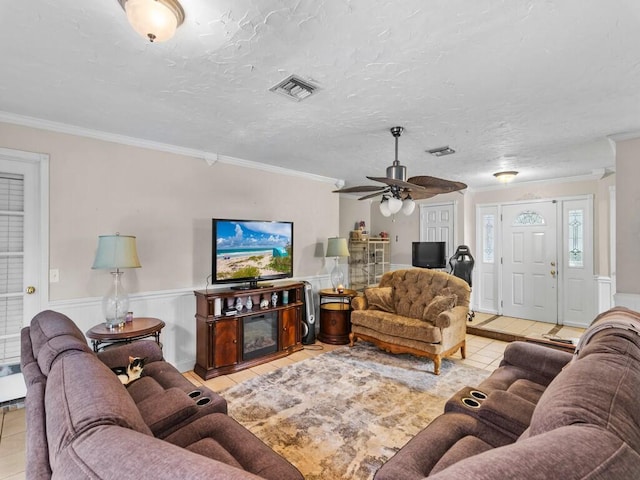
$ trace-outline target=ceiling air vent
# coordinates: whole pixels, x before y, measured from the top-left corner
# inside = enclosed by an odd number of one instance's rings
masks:
[[[278,93],[296,101],[302,101],[315,93],[318,87],[305,80],[303,80],[295,75],[291,75],[271,88],[269,90]]]
[[[455,153],[454,149],[448,146],[445,146],[436,148],[428,150],[426,152],[437,157],[439,157],[449,155]]]

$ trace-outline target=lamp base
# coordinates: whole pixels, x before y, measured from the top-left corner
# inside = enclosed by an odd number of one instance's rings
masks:
[[[105,296],[102,303],[104,315],[106,319],[105,324],[108,329],[116,329],[124,326],[126,317],[129,307],[129,298],[121,283],[121,276],[125,273],[118,270],[110,273],[113,275],[113,282],[110,289]]]
[[[334,292],[338,292],[339,288],[343,288],[344,280],[344,275],[342,271],[339,266],[339,258],[335,256],[335,263],[334,267],[331,272],[330,277]]]

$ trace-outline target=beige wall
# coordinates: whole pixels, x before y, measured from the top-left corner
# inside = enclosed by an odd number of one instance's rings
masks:
[[[71,135],[0,123],[0,147],[48,154],[50,158],[50,268],[59,269],[61,282],[50,284],[50,300],[57,300],[101,296],[106,290],[109,280],[108,272],[91,270],[98,235],[118,232],[137,236],[141,268],[125,272],[124,283],[130,293],[178,289],[204,286],[211,269],[211,217],[294,221],[294,275],[298,278],[326,272],[324,257],[319,254],[326,239],[338,232],[339,196],[330,192],[335,188],[332,183],[220,163],[209,166],[201,159]]]
[[[370,208],[371,202],[367,200],[362,201],[342,195],[340,198],[340,221],[339,236],[349,238],[350,231],[354,230],[356,226],[361,220],[365,222],[367,231],[371,226],[371,210]]]
[[[640,271],[640,257],[638,253],[640,242],[640,189],[638,180],[640,179],[640,139],[617,142],[616,148],[616,168],[617,172],[616,195],[616,270],[617,292],[625,294],[640,294],[640,282],[637,275]]]
[[[609,275],[609,188],[615,184],[617,175],[610,175],[603,179],[577,181],[515,184],[489,190],[457,192],[437,196],[427,200],[419,201],[413,214],[408,217],[401,214],[386,218],[379,213],[378,202],[373,202],[371,207],[372,231],[376,233],[384,229],[390,233],[391,245],[391,262],[395,264],[411,264],[411,242],[419,240],[419,205],[452,202],[456,202],[457,207],[456,211],[458,234],[458,243],[469,245],[474,255],[476,250],[475,245],[475,210],[477,205],[504,203],[529,200],[554,198],[588,194],[594,195],[594,249],[595,253],[594,264],[594,273],[602,275]]]

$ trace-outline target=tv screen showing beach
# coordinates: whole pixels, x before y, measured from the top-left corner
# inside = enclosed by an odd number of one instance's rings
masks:
[[[283,278],[293,276],[293,222],[223,220],[213,219],[213,253],[215,261],[213,275],[214,281],[219,282],[248,281],[253,280]]]

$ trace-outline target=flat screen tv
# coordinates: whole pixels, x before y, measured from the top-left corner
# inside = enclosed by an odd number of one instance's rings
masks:
[[[416,267],[437,269],[438,268],[446,268],[446,242],[412,242],[412,265]]]
[[[212,283],[238,283],[233,288],[258,288],[265,285],[257,282],[293,277],[293,222],[252,220],[212,219]]]

